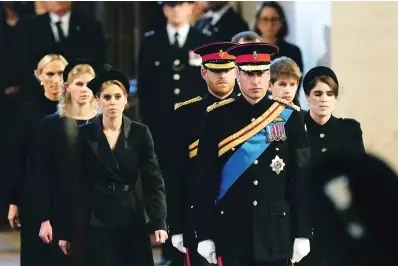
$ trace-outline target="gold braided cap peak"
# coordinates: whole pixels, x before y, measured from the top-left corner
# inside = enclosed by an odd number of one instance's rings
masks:
[[[226,99],[219,102],[215,102],[215,103],[207,107],[207,112],[210,112],[219,107],[224,106],[234,101],[234,98],[228,98],[230,99]]]
[[[270,96],[269,98],[272,100],[276,101],[285,105],[289,106],[293,109],[297,111],[300,111],[301,109],[300,107],[296,105],[291,102],[288,102],[287,100],[280,98]]]
[[[197,97],[196,97],[186,101],[178,103],[175,104],[174,109],[175,110],[176,110],[181,107],[187,105],[188,105],[195,102],[201,101],[203,99],[199,96]]]

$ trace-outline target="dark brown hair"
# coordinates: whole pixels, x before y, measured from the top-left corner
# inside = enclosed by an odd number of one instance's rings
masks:
[[[322,82],[329,86],[333,92],[335,97],[337,98],[339,94],[339,87],[333,79],[331,77],[324,75],[321,76],[315,77],[309,84],[309,86],[307,90],[304,90],[305,94],[308,96],[309,96],[311,91],[318,83],[318,82]]]

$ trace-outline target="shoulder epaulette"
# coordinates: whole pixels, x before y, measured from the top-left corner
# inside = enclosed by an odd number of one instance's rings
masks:
[[[155,31],[153,30],[147,32],[146,33],[145,31],[144,36],[147,37],[151,36],[155,34]]]
[[[278,102],[286,105],[297,111],[300,111],[301,109],[300,107],[296,105],[291,102],[288,102],[288,101],[281,98],[272,97],[271,95],[270,99],[271,99]]]
[[[174,109],[175,110],[176,110],[181,107],[195,102],[201,101],[203,99],[199,96],[195,98],[193,98],[191,99],[183,102],[177,103],[175,104]]]
[[[230,99],[226,99],[219,102],[215,102],[215,103],[207,107],[207,112],[210,112],[217,108],[228,104],[234,101],[234,98],[228,98]]]

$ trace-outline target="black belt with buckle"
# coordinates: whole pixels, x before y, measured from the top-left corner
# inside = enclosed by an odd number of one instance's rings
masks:
[[[126,192],[130,190],[130,185],[114,183],[102,184],[97,184],[99,183],[95,184],[96,187],[101,189],[112,190],[110,191]]]

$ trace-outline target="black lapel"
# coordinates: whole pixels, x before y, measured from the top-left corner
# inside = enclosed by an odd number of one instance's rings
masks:
[[[56,42],[55,38],[51,25],[51,19],[49,15],[49,13],[47,13],[43,15],[42,14],[42,18],[39,23],[43,25],[43,28],[42,26],[44,36],[49,36],[49,37],[52,41],[53,44],[57,43]]]
[[[197,32],[198,34],[197,30],[191,27],[189,30],[186,41],[183,47],[181,48],[189,49],[187,50],[197,47],[198,43]]]
[[[87,143],[93,152],[98,158],[102,163],[112,174],[119,175],[119,168],[115,157],[112,151],[102,130],[102,115],[100,115],[89,125],[90,129],[89,136],[87,139]]]
[[[68,39],[75,39],[76,37],[82,29],[81,29],[82,27],[80,21],[79,16],[80,15],[75,12],[71,12],[70,20],[69,22],[69,26]]]

